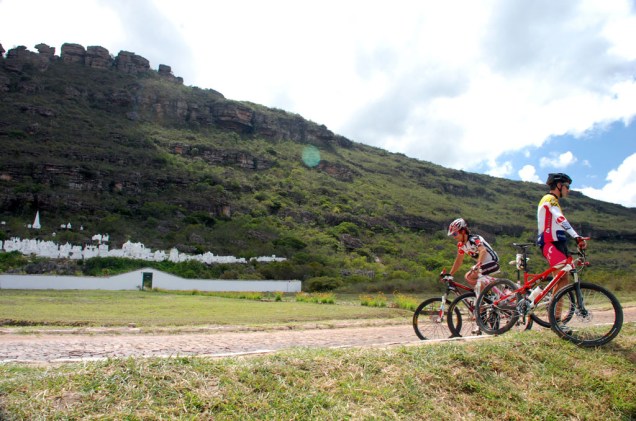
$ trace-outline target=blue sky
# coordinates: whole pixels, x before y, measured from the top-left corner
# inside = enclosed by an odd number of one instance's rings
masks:
[[[636,122],[632,121],[630,125],[626,126],[621,122],[611,124],[608,128],[597,132],[593,131],[588,135],[580,139],[569,136],[558,136],[549,140],[538,154],[543,157],[546,153],[560,155],[567,152],[571,152],[574,158],[572,163],[560,168],[553,166],[545,168],[549,170],[564,170],[577,180],[573,185],[579,188],[590,187],[601,189],[606,183],[606,176],[610,171],[615,169],[622,163],[624,158],[636,153]],[[541,165],[541,161],[533,160],[532,163]]]
[[[510,174],[509,178],[516,180],[543,182],[549,172],[565,172],[574,179],[573,187],[585,193],[588,189],[602,190],[608,183],[607,175],[622,164],[626,157],[636,154],[636,122],[632,122],[626,126],[623,122],[615,122],[602,129],[593,130],[578,138],[571,135],[553,136],[539,147],[529,147],[524,150],[503,154],[500,158],[503,162],[511,164]],[[619,193],[612,191],[598,194],[603,201],[615,202],[617,197],[604,196]],[[513,169],[521,169],[526,166],[532,166],[526,174],[513,173]]]
[[[217,0],[0,0],[0,42],[6,50],[22,45],[34,51],[35,44],[46,43],[60,52],[62,44],[100,45],[116,56],[121,50],[134,52],[148,59],[153,69],[164,63],[189,86],[214,89],[235,100],[248,101],[297,113],[349,139],[448,167],[519,180],[542,182],[548,172],[563,171],[573,175],[575,189],[597,199],[636,208],[636,2],[632,0],[452,0],[448,1],[426,0],[349,0],[243,0],[239,3]]]

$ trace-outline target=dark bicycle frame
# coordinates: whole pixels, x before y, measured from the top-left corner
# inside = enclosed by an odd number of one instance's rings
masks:
[[[441,275],[441,281],[445,284],[446,288],[444,292],[441,297],[441,301],[440,306],[438,313],[441,322],[443,322],[447,316],[445,313],[447,312],[447,305],[446,303],[451,292],[455,293],[455,296],[459,296],[463,293],[473,291],[471,287],[455,281],[455,280],[450,277],[445,279],[444,275],[449,275],[444,272],[443,271]],[[425,302],[435,297],[431,297],[424,300],[420,303],[420,307]],[[453,334],[452,330],[450,334]]]

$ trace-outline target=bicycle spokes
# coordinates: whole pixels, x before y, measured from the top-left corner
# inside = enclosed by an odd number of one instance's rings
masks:
[[[581,346],[600,346],[612,340],[620,331],[623,321],[622,307],[614,295],[601,286],[581,282],[567,287],[558,292],[550,306],[550,320],[552,324],[552,329],[561,337]],[[576,298],[572,300],[569,296],[573,294]]]
[[[501,334],[514,327],[519,319],[519,313],[517,306],[520,300],[520,295],[514,292],[516,285],[511,281],[505,279],[501,279],[487,286],[480,295],[477,300],[477,309],[478,314],[477,323],[483,332],[489,334]]]
[[[448,328],[446,321],[445,309],[451,304],[443,300],[439,297],[428,299],[422,302],[415,311],[413,317],[413,327],[417,336],[422,340],[447,338],[452,335]]]

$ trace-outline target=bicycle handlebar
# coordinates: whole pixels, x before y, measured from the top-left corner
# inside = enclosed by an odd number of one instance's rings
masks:
[[[583,249],[577,246],[577,253],[579,256],[576,260],[576,265],[586,267],[590,265],[589,261],[587,261],[586,252],[587,248]],[[582,239],[586,241],[586,242],[590,240],[590,237],[581,237]]]
[[[580,238],[586,242],[590,240],[591,238],[589,237],[585,237],[581,236],[576,238]],[[577,243],[577,249],[579,253],[581,253],[585,254],[585,249],[581,249],[580,246],[579,248]]]

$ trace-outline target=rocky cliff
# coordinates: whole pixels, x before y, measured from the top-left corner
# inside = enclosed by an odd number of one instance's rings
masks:
[[[102,46],[90,46],[86,48],[78,44],[66,43],[62,45],[60,57],[55,54],[55,48],[42,43],[35,46],[36,52],[29,51],[24,45],[10,49],[0,63],[0,92],[19,91],[33,93],[47,89],[36,77],[22,77],[26,70],[34,68],[43,73],[50,71],[52,66],[83,66],[97,72],[116,72],[137,77],[136,83],[128,84],[121,88],[107,87],[103,90],[90,91],[70,81],[63,87],[65,96],[79,100],[88,99],[93,101],[92,106],[117,107],[129,120],[154,122],[178,126],[207,127],[216,127],[273,140],[285,139],[325,147],[331,145],[349,147],[353,143],[344,137],[336,135],[324,126],[306,120],[300,116],[280,110],[273,110],[247,103],[228,100],[220,93],[211,89],[186,88],[169,90],[155,88],[150,82],[169,82],[182,86],[183,79],[172,74],[171,66],[160,64],[157,71],[150,69],[148,60],[131,52],[121,51],[114,57]],[[34,109],[31,105],[20,104],[20,108],[31,107],[20,112],[33,112],[54,117],[55,110],[43,108]],[[0,43],[0,51],[5,52]]]
[[[35,45],[36,52],[31,52],[24,45],[8,50],[4,64],[8,70],[19,72],[23,70],[25,66],[32,65],[45,72],[51,63],[58,61],[65,63],[78,63],[91,68],[106,70],[112,69],[125,73],[138,74],[150,71],[149,61],[143,57],[131,52],[121,51],[116,57],[112,57],[107,49],[100,46],[90,46],[86,48],[78,44],[68,43],[62,44],[60,57],[55,55],[55,48],[43,43]],[[177,83],[183,83],[182,78],[173,76],[170,66],[160,64],[158,74]],[[3,55],[4,51],[0,43],[0,50]]]

